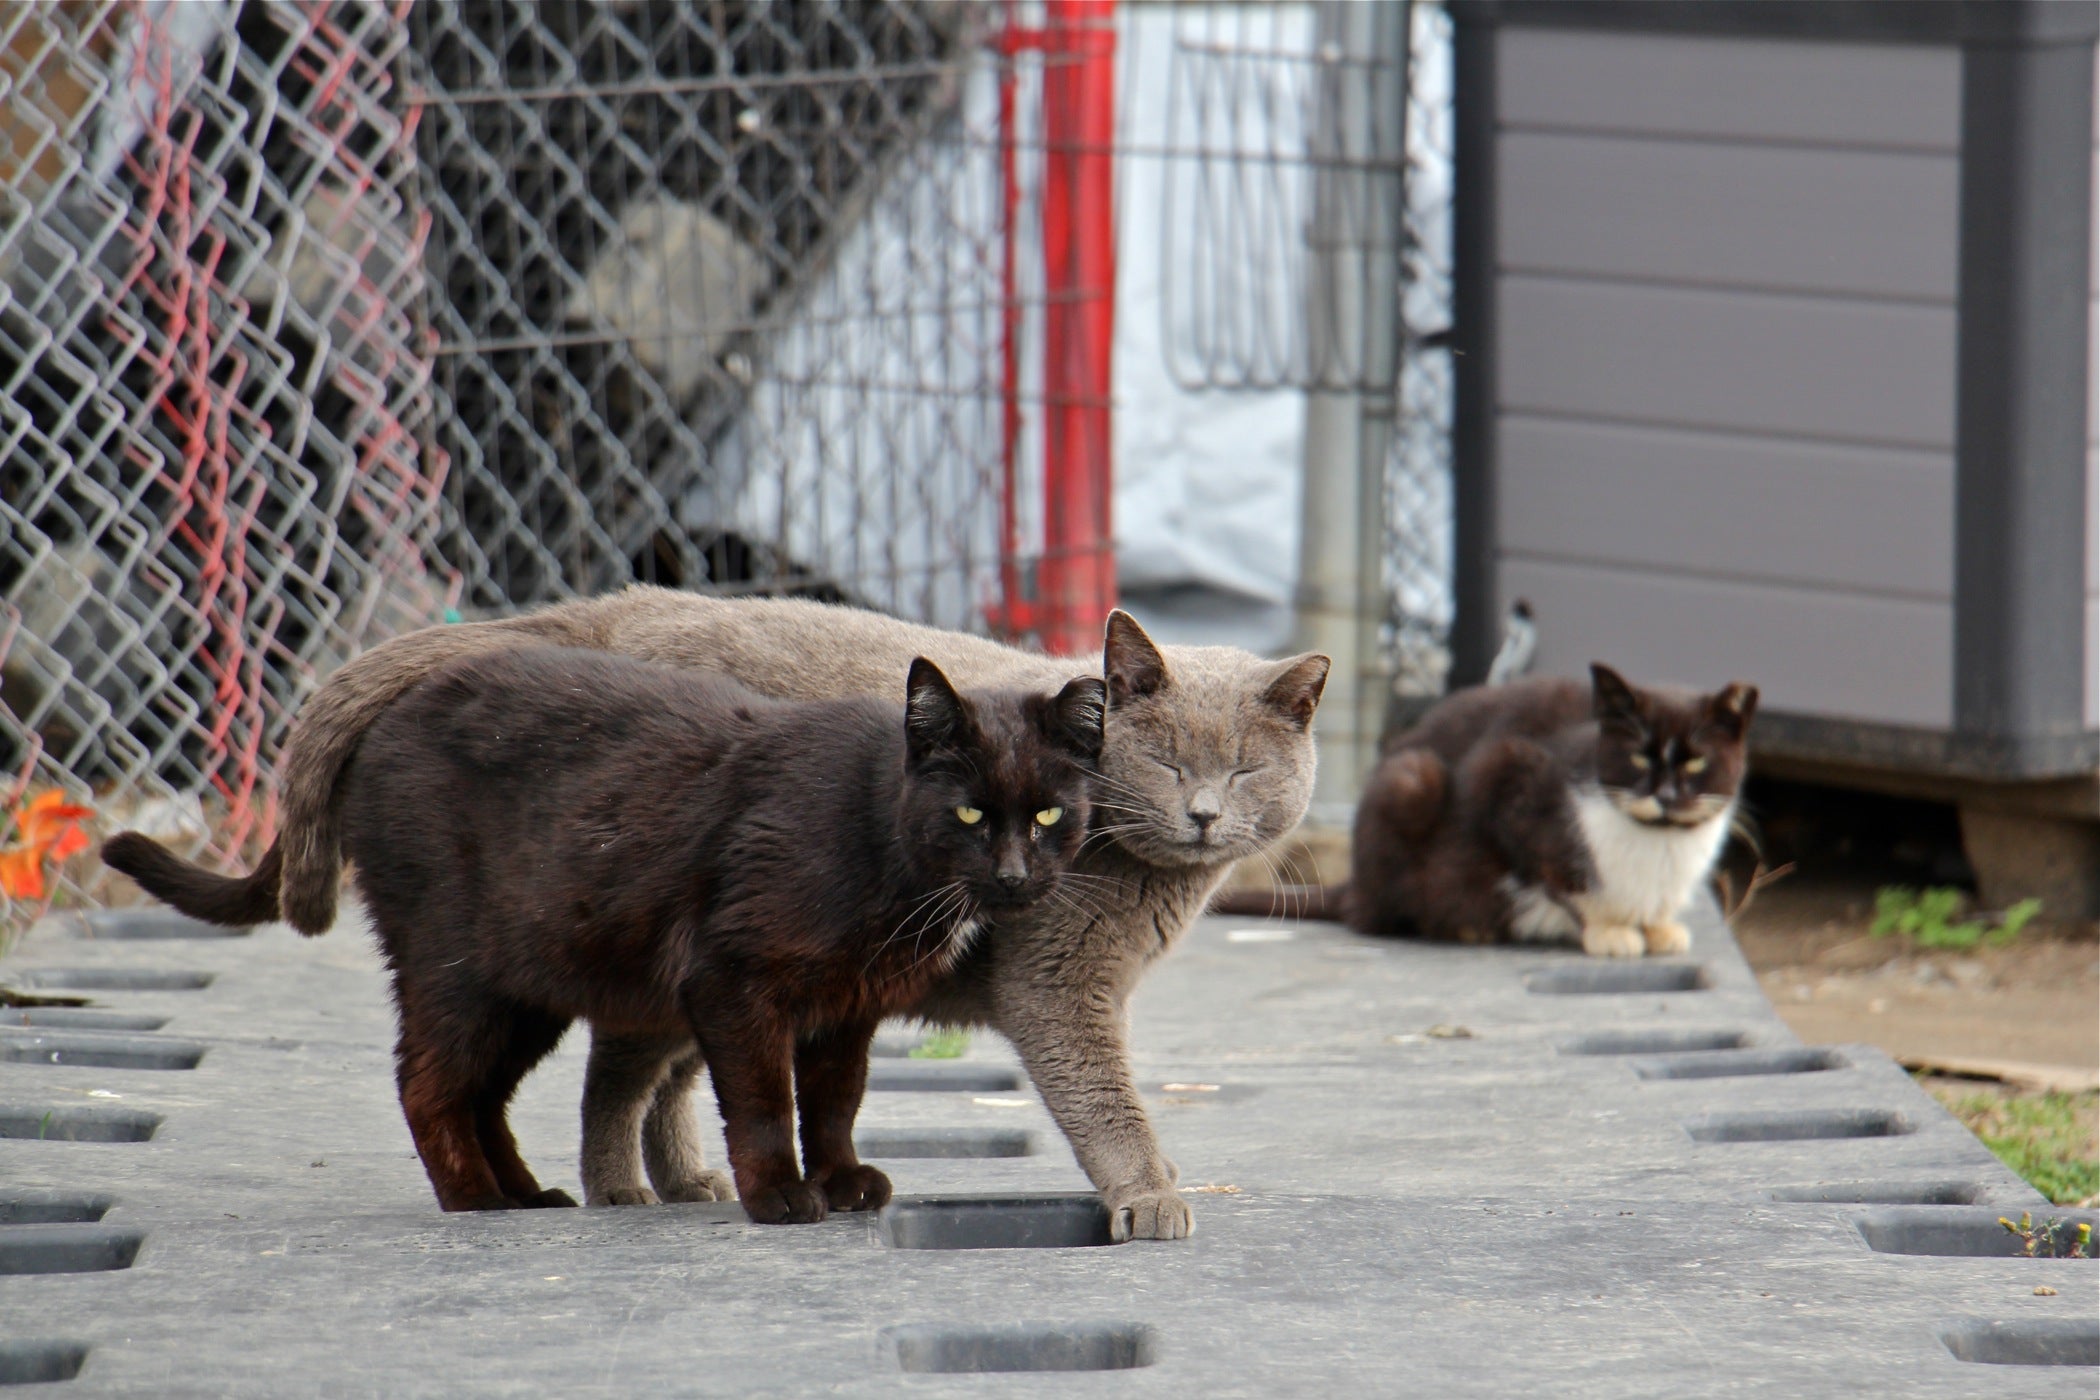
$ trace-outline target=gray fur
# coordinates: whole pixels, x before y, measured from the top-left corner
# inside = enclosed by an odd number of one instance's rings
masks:
[[[999,923],[915,1011],[928,1021],[994,1028],[1009,1038],[1109,1209],[1117,1239],[1185,1237],[1192,1225],[1131,1076],[1124,1036],[1126,1000],[1146,968],[1176,942],[1236,861],[1269,847],[1297,824],[1310,798],[1315,758],[1308,725],[1329,665],[1323,656],[1270,662],[1231,648],[1155,648],[1134,621],[1119,612],[1109,625],[1110,704],[1097,798],[1097,836],[1080,858],[1068,894]],[[511,619],[433,628],[386,643],[340,669],[304,709],[283,766],[282,910],[296,928],[316,934],[333,922],[341,864],[333,791],[366,726],[433,666],[468,653],[545,640],[724,672],[766,694],[800,699],[899,694],[910,659],[923,654],[961,686],[1058,689],[1073,675],[1073,663],[873,614],[798,600],[721,600],[644,586]],[[700,1067],[694,1047],[599,1035],[593,1045],[584,1106],[583,1181],[591,1203],[648,1200],[637,1165],[645,1165],[659,1199],[699,1199],[721,1176],[705,1169],[686,1092]],[[645,1163],[636,1163],[637,1119]]]

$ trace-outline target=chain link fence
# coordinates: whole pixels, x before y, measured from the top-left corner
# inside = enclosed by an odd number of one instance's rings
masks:
[[[1078,47],[1056,43],[1057,6],[929,0],[242,0],[56,0],[0,10],[0,790],[9,813],[52,789],[97,808],[96,829],[135,825],[220,861],[252,857],[271,831],[270,766],[301,700],[335,664],[399,630],[646,582],[713,591],[809,594],[981,632],[1008,622],[1046,542],[1043,423],[1058,407],[1042,329],[1048,308],[1107,289],[1061,287],[1046,275],[1044,172],[1072,141],[1043,124],[1045,77]],[[1359,372],[1303,353],[1312,119],[1322,88],[1362,77],[1323,60],[1309,22],[1265,26],[1255,6],[1172,7],[1180,116],[1163,131],[1118,129],[1113,159],[1170,165],[1159,221],[1178,237],[1166,349],[1183,383],[1203,392],[1314,385]],[[1440,8],[1413,5],[1409,90],[1400,425],[1390,471],[1392,628],[1400,657],[1439,652],[1448,618],[1448,373],[1433,337],[1448,310],[1448,50]],[[89,859],[0,891],[0,936],[55,897],[100,897]],[[1125,3],[1115,24],[1120,43],[1161,6]],[[1234,233],[1235,213],[1268,202],[1253,241]],[[0,863],[34,835],[20,820],[0,835]]]
[[[118,5],[61,2],[0,7],[0,379],[0,765],[10,812],[31,789],[55,788],[225,854],[250,845],[271,823],[265,765],[313,679],[375,638],[434,616],[426,547],[439,516],[434,467],[420,438],[432,405],[412,310],[422,299],[421,234],[404,194],[414,164],[392,74],[406,44],[400,6]],[[46,895],[33,858],[10,868],[10,906]],[[10,846],[34,835],[18,817]]]

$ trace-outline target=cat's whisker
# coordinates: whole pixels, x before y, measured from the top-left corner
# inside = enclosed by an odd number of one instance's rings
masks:
[[[1152,829],[1154,824],[1148,821],[1127,821],[1106,823],[1096,822],[1091,825],[1088,832],[1088,839],[1100,836],[1110,836],[1130,832]]]
[[[1270,880],[1272,915],[1288,919],[1296,918],[1303,906],[1294,888],[1302,883],[1289,852],[1277,847],[1261,853]]]
[[[1134,786],[1121,782],[1096,773],[1091,780],[1097,789],[1104,788],[1108,791],[1142,803],[1150,801],[1149,795]],[[1097,791],[1096,805],[1105,805]]]
[[[1065,880],[1075,880],[1112,889],[1123,888],[1126,882],[1112,878],[1075,870],[1066,870],[1061,878]]]
[[[1053,901],[1063,908],[1069,911],[1081,920],[1090,922],[1101,917],[1101,912],[1084,903],[1073,894],[1054,888],[1046,892],[1046,898]]]
[[[953,928],[976,917],[976,912],[967,890],[957,886],[961,897],[960,903],[953,912],[952,919],[946,916],[931,923],[935,928],[947,923],[951,931],[930,949],[920,952],[918,939],[914,943],[914,960],[900,975],[908,978],[929,958],[940,955],[951,946]]]
[[[876,946],[862,969],[862,975],[866,975],[889,947],[901,939],[917,919],[923,924],[934,920],[919,920],[920,913],[938,900],[944,904],[956,894],[963,891],[963,883],[957,879],[938,887],[920,899],[903,917],[895,929]],[[923,925],[914,936],[914,948],[924,932]]]

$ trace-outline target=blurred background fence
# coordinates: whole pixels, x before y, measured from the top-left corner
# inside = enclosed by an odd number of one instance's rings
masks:
[[[646,582],[716,592],[800,593],[1075,650],[1095,635],[1118,578],[1179,579],[1159,558],[1217,558],[1226,596],[1290,574],[1294,526],[1263,504],[1216,548],[1161,538],[1244,493],[1214,476],[1195,427],[1228,402],[1252,408],[1293,444],[1304,398],[1342,395],[1393,425],[1380,473],[1383,668],[1417,691],[1440,687],[1449,614],[1449,42],[1439,6],[1387,3],[1401,46],[1364,53],[1336,40],[1352,6],[882,0],[500,0],[55,3],[0,8],[0,793],[10,813],[53,789],[98,811],[91,828],[137,825],[222,861],[252,856],[272,831],[270,768],[302,698],[342,660],[398,631]],[[0,895],[13,924],[55,897],[98,894],[85,858]],[[1372,279],[1397,308],[1366,332],[1336,313]],[[1188,511],[1128,491],[1175,470]],[[1351,142],[1346,116],[1380,100],[1403,108]],[[20,855],[35,823],[16,821],[0,843]],[[1296,499],[1295,460],[1264,488]]]

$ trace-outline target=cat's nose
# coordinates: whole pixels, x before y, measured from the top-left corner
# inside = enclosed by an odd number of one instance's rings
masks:
[[[1026,884],[1028,876],[1027,862],[1021,851],[1016,848],[1001,849],[995,868],[995,880],[1002,892],[1011,893],[1020,889]]]
[[[1200,811],[1192,808],[1189,813],[1190,818],[1196,825],[1200,834],[1206,833],[1219,814],[1212,811]]]

